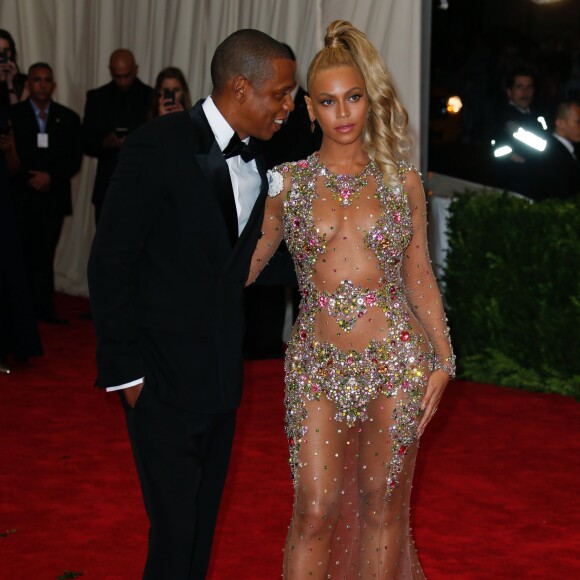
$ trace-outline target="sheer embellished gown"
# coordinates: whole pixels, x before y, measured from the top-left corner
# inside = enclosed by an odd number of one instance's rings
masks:
[[[387,185],[373,160],[358,175],[336,175],[325,169],[316,153],[304,161],[282,165],[269,172],[270,188],[261,238],[255,252],[249,279],[254,280],[284,237],[295,263],[302,298],[299,315],[288,344],[285,365],[286,428],[295,494],[293,513],[284,553],[284,578],[365,579],[424,578],[409,528],[410,495],[418,444],[417,428],[421,417],[420,404],[431,371],[452,360],[452,351],[440,295],[430,264],[426,241],[426,204],[420,176],[409,164],[399,163],[397,179]]]

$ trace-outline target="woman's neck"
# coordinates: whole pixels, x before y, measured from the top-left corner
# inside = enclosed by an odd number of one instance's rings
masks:
[[[319,157],[320,161],[327,169],[333,173],[342,174],[356,174],[366,167],[370,159],[368,155],[362,148],[362,140],[351,144],[345,145],[323,139],[319,152]]]

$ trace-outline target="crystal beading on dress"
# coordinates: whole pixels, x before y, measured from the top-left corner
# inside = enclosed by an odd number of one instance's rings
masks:
[[[418,174],[408,163],[399,163],[399,180],[388,188],[373,160],[360,175],[365,179],[356,197],[350,196],[347,203],[329,189],[328,173],[316,153],[304,161],[282,165],[269,172],[270,189],[263,236],[258,245],[250,277],[254,278],[284,237],[295,262],[302,299],[299,316],[289,342],[286,357],[286,428],[290,450],[290,465],[298,497],[312,453],[303,454],[303,448],[325,430],[324,446],[332,445],[333,437],[346,438],[354,453],[354,465],[348,464],[340,452],[344,470],[354,469],[353,478],[347,485],[345,472],[340,474],[342,496],[350,485],[355,491],[354,505],[369,497],[360,477],[368,467],[376,494],[388,503],[400,485],[404,488],[392,502],[395,506],[408,496],[416,450],[420,405],[430,371],[440,367],[452,374],[453,357],[445,318],[426,250],[424,196]],[[336,526],[329,524],[343,551],[347,545],[347,562],[332,565],[337,573],[356,565],[356,545],[361,543],[364,508],[355,508],[351,497],[351,520],[341,511]],[[362,445],[379,446],[370,456],[377,460],[373,468],[360,463]],[[411,549],[410,533],[394,540],[402,550]],[[321,410],[327,414],[324,427],[310,415]],[[406,187],[406,181],[413,181],[413,187]]]

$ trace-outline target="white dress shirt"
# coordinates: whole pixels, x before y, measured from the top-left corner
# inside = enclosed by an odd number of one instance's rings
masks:
[[[238,235],[240,235],[246,225],[259,194],[261,183],[261,178],[254,159],[246,163],[239,155],[226,160],[229,169],[238,219]],[[209,95],[202,105],[202,107],[219,147],[223,152],[234,134],[233,130],[216,106],[212,98]],[[143,377],[124,384],[105,388],[107,392],[119,390],[131,387],[143,382]],[[247,144],[250,138],[242,140]]]

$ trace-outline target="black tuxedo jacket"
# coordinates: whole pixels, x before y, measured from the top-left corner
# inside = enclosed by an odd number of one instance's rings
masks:
[[[119,153],[119,149],[103,149],[102,144],[103,138],[119,127],[125,127],[131,132],[146,122],[153,105],[153,89],[136,78],[134,83],[126,93],[121,92],[113,81],[107,84],[87,92],[83,121],[84,151],[87,155],[98,158],[98,163],[92,197],[93,203],[100,205],[103,201],[112,175],[115,169]]]
[[[263,160],[255,159],[262,178],[261,191],[245,229],[237,239],[237,219],[229,171],[199,102],[192,111],[159,117],[132,133],[124,144],[107,196],[92,248],[88,269],[90,294],[97,339],[98,387],[111,387],[145,376],[145,389],[153,388],[159,398],[178,407],[205,412],[217,412],[234,408],[239,404],[242,384],[243,290],[252,254],[260,233],[267,187]]]
[[[71,179],[80,169],[82,158],[82,135],[80,117],[73,111],[55,102],[51,102],[46,129],[48,134],[49,148],[38,148],[37,143],[38,125],[32,106],[28,99],[12,106],[9,113],[14,135],[16,148],[21,164],[19,171],[12,179],[13,195],[17,197],[19,206],[33,203],[38,196],[50,197],[52,206],[62,215],[72,214],[71,187]],[[38,193],[27,185],[30,170],[44,171],[51,175],[51,186],[49,192]]]
[[[289,114],[287,121],[282,128],[273,135],[272,139],[267,142],[261,142],[267,168],[269,169],[284,162],[297,161],[305,158],[321,147],[322,133],[318,124],[316,124],[314,134],[312,131],[309,116],[304,98],[307,94],[303,89],[299,87],[294,101],[295,107]]]
[[[545,157],[540,164],[541,172],[541,193],[538,199],[557,198],[564,199],[580,194],[580,163],[572,155],[560,141],[551,135],[547,135],[548,142],[544,154]]]

